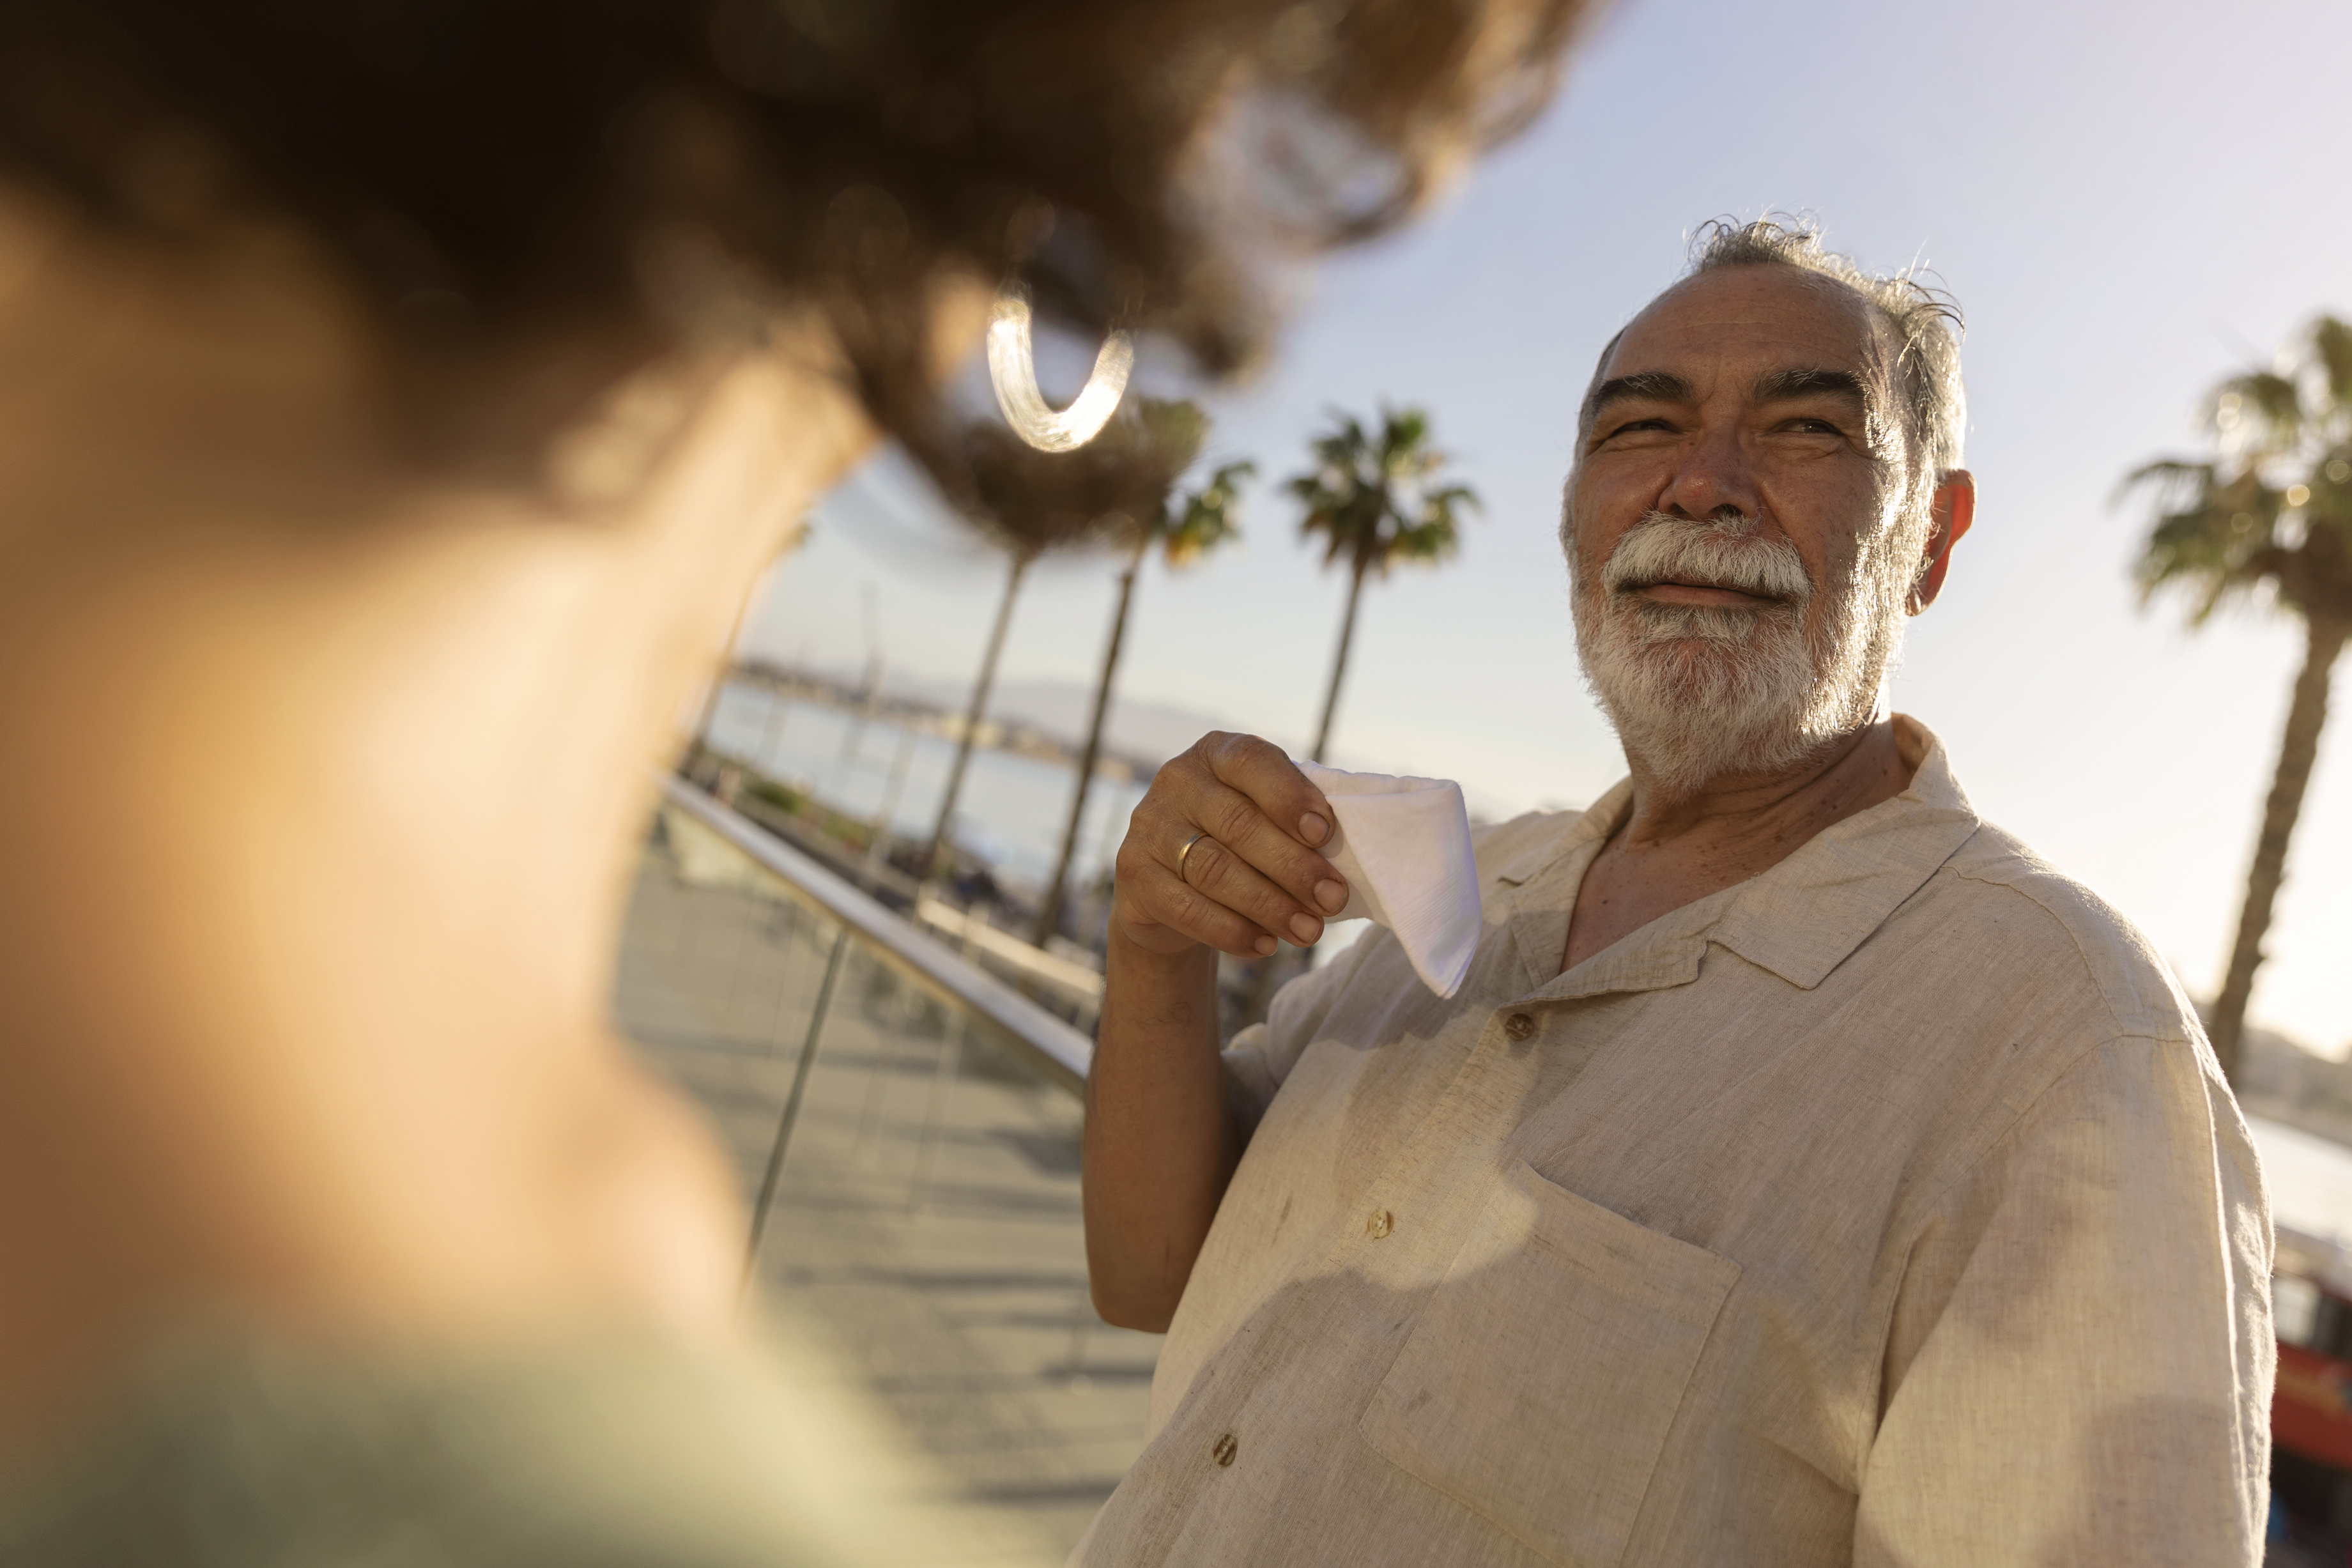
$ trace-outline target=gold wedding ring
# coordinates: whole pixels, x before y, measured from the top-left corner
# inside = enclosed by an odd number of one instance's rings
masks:
[[[1185,874],[1186,861],[1194,846],[1209,836],[1204,830],[1196,833],[1185,841],[1177,853],[1175,865],[1181,880],[1186,879]]]

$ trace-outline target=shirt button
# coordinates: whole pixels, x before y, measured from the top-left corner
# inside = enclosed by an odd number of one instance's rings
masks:
[[[1237,1456],[1237,1443],[1231,1432],[1220,1436],[1213,1445],[1212,1455],[1215,1464],[1221,1468],[1230,1468]]]
[[[1514,1013],[1507,1017],[1504,1025],[1504,1032],[1512,1041],[1523,1041],[1530,1037],[1536,1031],[1537,1026],[1532,1017],[1525,1013]]]
[[[1374,1239],[1383,1238],[1390,1235],[1393,1227],[1393,1216],[1390,1211],[1379,1210],[1372,1213],[1368,1218],[1366,1228],[1369,1236]]]

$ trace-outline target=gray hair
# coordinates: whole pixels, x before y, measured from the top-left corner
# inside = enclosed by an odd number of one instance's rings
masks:
[[[1826,249],[1812,222],[1783,216],[1740,224],[1727,218],[1711,220],[1694,234],[1684,281],[1722,268],[1741,266],[1782,266],[1828,279],[1851,290],[1874,307],[1893,342],[1891,376],[1895,416],[1903,430],[1911,472],[1906,508],[1922,512],[1939,475],[1960,466],[1966,417],[1958,346],[1965,328],[1960,309],[1948,293],[1923,283],[1916,268],[1886,276],[1867,272],[1849,258]],[[1622,330],[1604,347],[1579,412],[1579,456],[1591,433],[1593,401]]]

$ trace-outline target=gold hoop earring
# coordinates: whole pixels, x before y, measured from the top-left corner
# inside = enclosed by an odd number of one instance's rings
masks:
[[[1057,411],[1046,404],[1036,379],[1032,342],[1032,313],[1027,291],[1013,283],[997,294],[987,335],[987,353],[991,380],[1000,408],[1012,429],[1027,444],[1044,452],[1067,452],[1085,445],[1100,432],[1122,399],[1133,363],[1133,347],[1126,331],[1113,331],[1101,347],[1087,382],[1068,406]]]

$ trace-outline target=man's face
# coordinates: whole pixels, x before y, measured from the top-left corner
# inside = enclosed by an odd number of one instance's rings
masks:
[[[1872,307],[1841,285],[1791,268],[1747,265],[1706,273],[1664,294],[1626,330],[1602,371],[1568,498],[1580,652],[1591,681],[1632,753],[1670,786],[1690,790],[1719,775],[1773,772],[1869,721],[1900,636],[1905,595],[1917,564],[1917,529],[1902,527],[1907,458],[1888,410],[1882,330]]]

